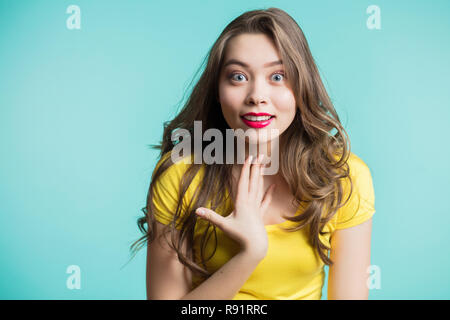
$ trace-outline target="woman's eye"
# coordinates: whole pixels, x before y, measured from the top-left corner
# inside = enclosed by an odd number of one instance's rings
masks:
[[[234,76],[240,76],[240,79],[245,78],[243,74],[239,73],[234,73],[232,74],[231,74],[230,78],[233,80],[238,80],[236,81],[241,82]]]
[[[282,80],[281,78],[282,81],[285,77],[286,76],[282,73],[277,73],[273,74],[273,79],[275,79],[274,76],[278,76],[278,80],[281,76]],[[277,79],[276,82],[279,82]]]

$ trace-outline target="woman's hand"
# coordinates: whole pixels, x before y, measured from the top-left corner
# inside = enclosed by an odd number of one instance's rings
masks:
[[[234,205],[235,210],[225,217],[207,208],[199,208],[195,211],[199,216],[209,221],[218,227],[225,233],[239,243],[243,250],[255,254],[262,259],[266,255],[268,247],[268,239],[266,230],[264,225],[263,218],[267,208],[271,201],[275,185],[274,183],[269,187],[266,193],[263,192],[262,160],[262,155],[260,155],[255,163],[252,164],[252,155],[247,158],[242,168],[238,184],[237,193]]]

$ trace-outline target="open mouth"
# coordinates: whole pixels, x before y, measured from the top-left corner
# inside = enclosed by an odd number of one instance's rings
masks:
[[[262,122],[267,121],[275,117],[276,116],[253,116],[248,115],[244,116],[241,116],[242,119],[245,120],[253,122]]]
[[[244,115],[246,116],[241,116],[242,121],[248,126],[254,128],[262,128],[268,126],[272,121],[275,116],[256,116]]]

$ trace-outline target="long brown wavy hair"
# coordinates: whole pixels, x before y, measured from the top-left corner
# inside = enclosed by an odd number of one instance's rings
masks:
[[[283,10],[275,8],[245,12],[228,24],[211,48],[205,58],[206,66],[186,103],[173,120],[164,123],[164,130],[161,144],[152,146],[160,150],[160,159],[174,148],[177,142],[171,140],[171,134],[178,129],[186,129],[193,135],[194,121],[201,121],[203,132],[210,128],[217,128],[225,135],[225,130],[229,128],[223,116],[218,99],[218,83],[227,44],[232,38],[243,33],[256,34],[265,34],[271,38],[279,51],[285,68],[286,75],[296,99],[296,114],[292,124],[280,135],[280,171],[295,198],[296,205],[302,205],[305,209],[303,213],[294,217],[283,217],[287,220],[298,222],[290,231],[296,231],[309,226],[308,242],[318,253],[323,262],[328,265],[333,264],[327,253],[331,249],[321,242],[319,236],[328,233],[323,231],[324,226],[349,199],[352,187],[347,160],[350,154],[350,142],[322,82],[304,34],[294,19]],[[188,167],[181,182],[177,208],[172,221],[164,229],[172,234],[170,247],[177,252],[179,260],[192,271],[208,277],[212,274],[197,263],[194,258],[194,232],[197,219],[194,209],[204,206],[210,199],[212,211],[225,201],[226,189],[231,190],[232,164],[216,164],[206,165],[192,163]],[[153,172],[148,192],[146,207],[141,209],[145,215],[139,218],[137,223],[140,230],[144,235],[131,245],[131,250],[135,253],[147,243],[155,240],[156,221],[154,216],[153,191],[155,183],[164,171],[173,164],[171,157],[165,157],[160,166]],[[205,169],[203,178],[195,192],[195,201],[190,203],[183,213],[182,200],[189,186],[201,167]],[[344,202],[342,180],[347,177],[351,183],[350,193]],[[175,228],[181,216],[181,226],[179,237],[175,237]],[[208,237],[205,231],[200,248],[204,248]],[[215,226],[210,222],[207,230],[211,227],[215,235]],[[205,267],[205,260],[201,252],[201,264]],[[186,253],[181,249],[184,242],[186,246]],[[203,142],[202,151],[206,147]]]

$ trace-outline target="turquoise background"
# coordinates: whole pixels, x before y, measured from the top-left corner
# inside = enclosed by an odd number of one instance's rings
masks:
[[[381,289],[370,289],[370,299],[450,299],[449,206],[450,183],[448,129],[450,122],[449,58],[450,2],[445,0],[423,1],[220,1],[11,1],[0,1],[0,260],[0,299],[145,299],[145,250],[141,250],[129,264],[129,245],[140,236],[136,223],[145,202],[150,176],[157,159],[157,151],[147,148],[161,139],[163,123],[172,117],[190,89],[189,85],[208,50],[226,25],[244,11],[275,6],[287,11],[302,27],[333,102],[351,139],[352,151],[362,158],[371,169],[376,193],[376,211],[373,223],[371,264],[381,267]],[[71,3],[81,7],[81,30],[66,29],[67,8]],[[366,8],[374,3],[381,8],[381,30],[368,30]],[[69,290],[66,286],[68,265],[78,265],[81,269],[81,290]],[[326,281],[323,292],[326,299]]]

